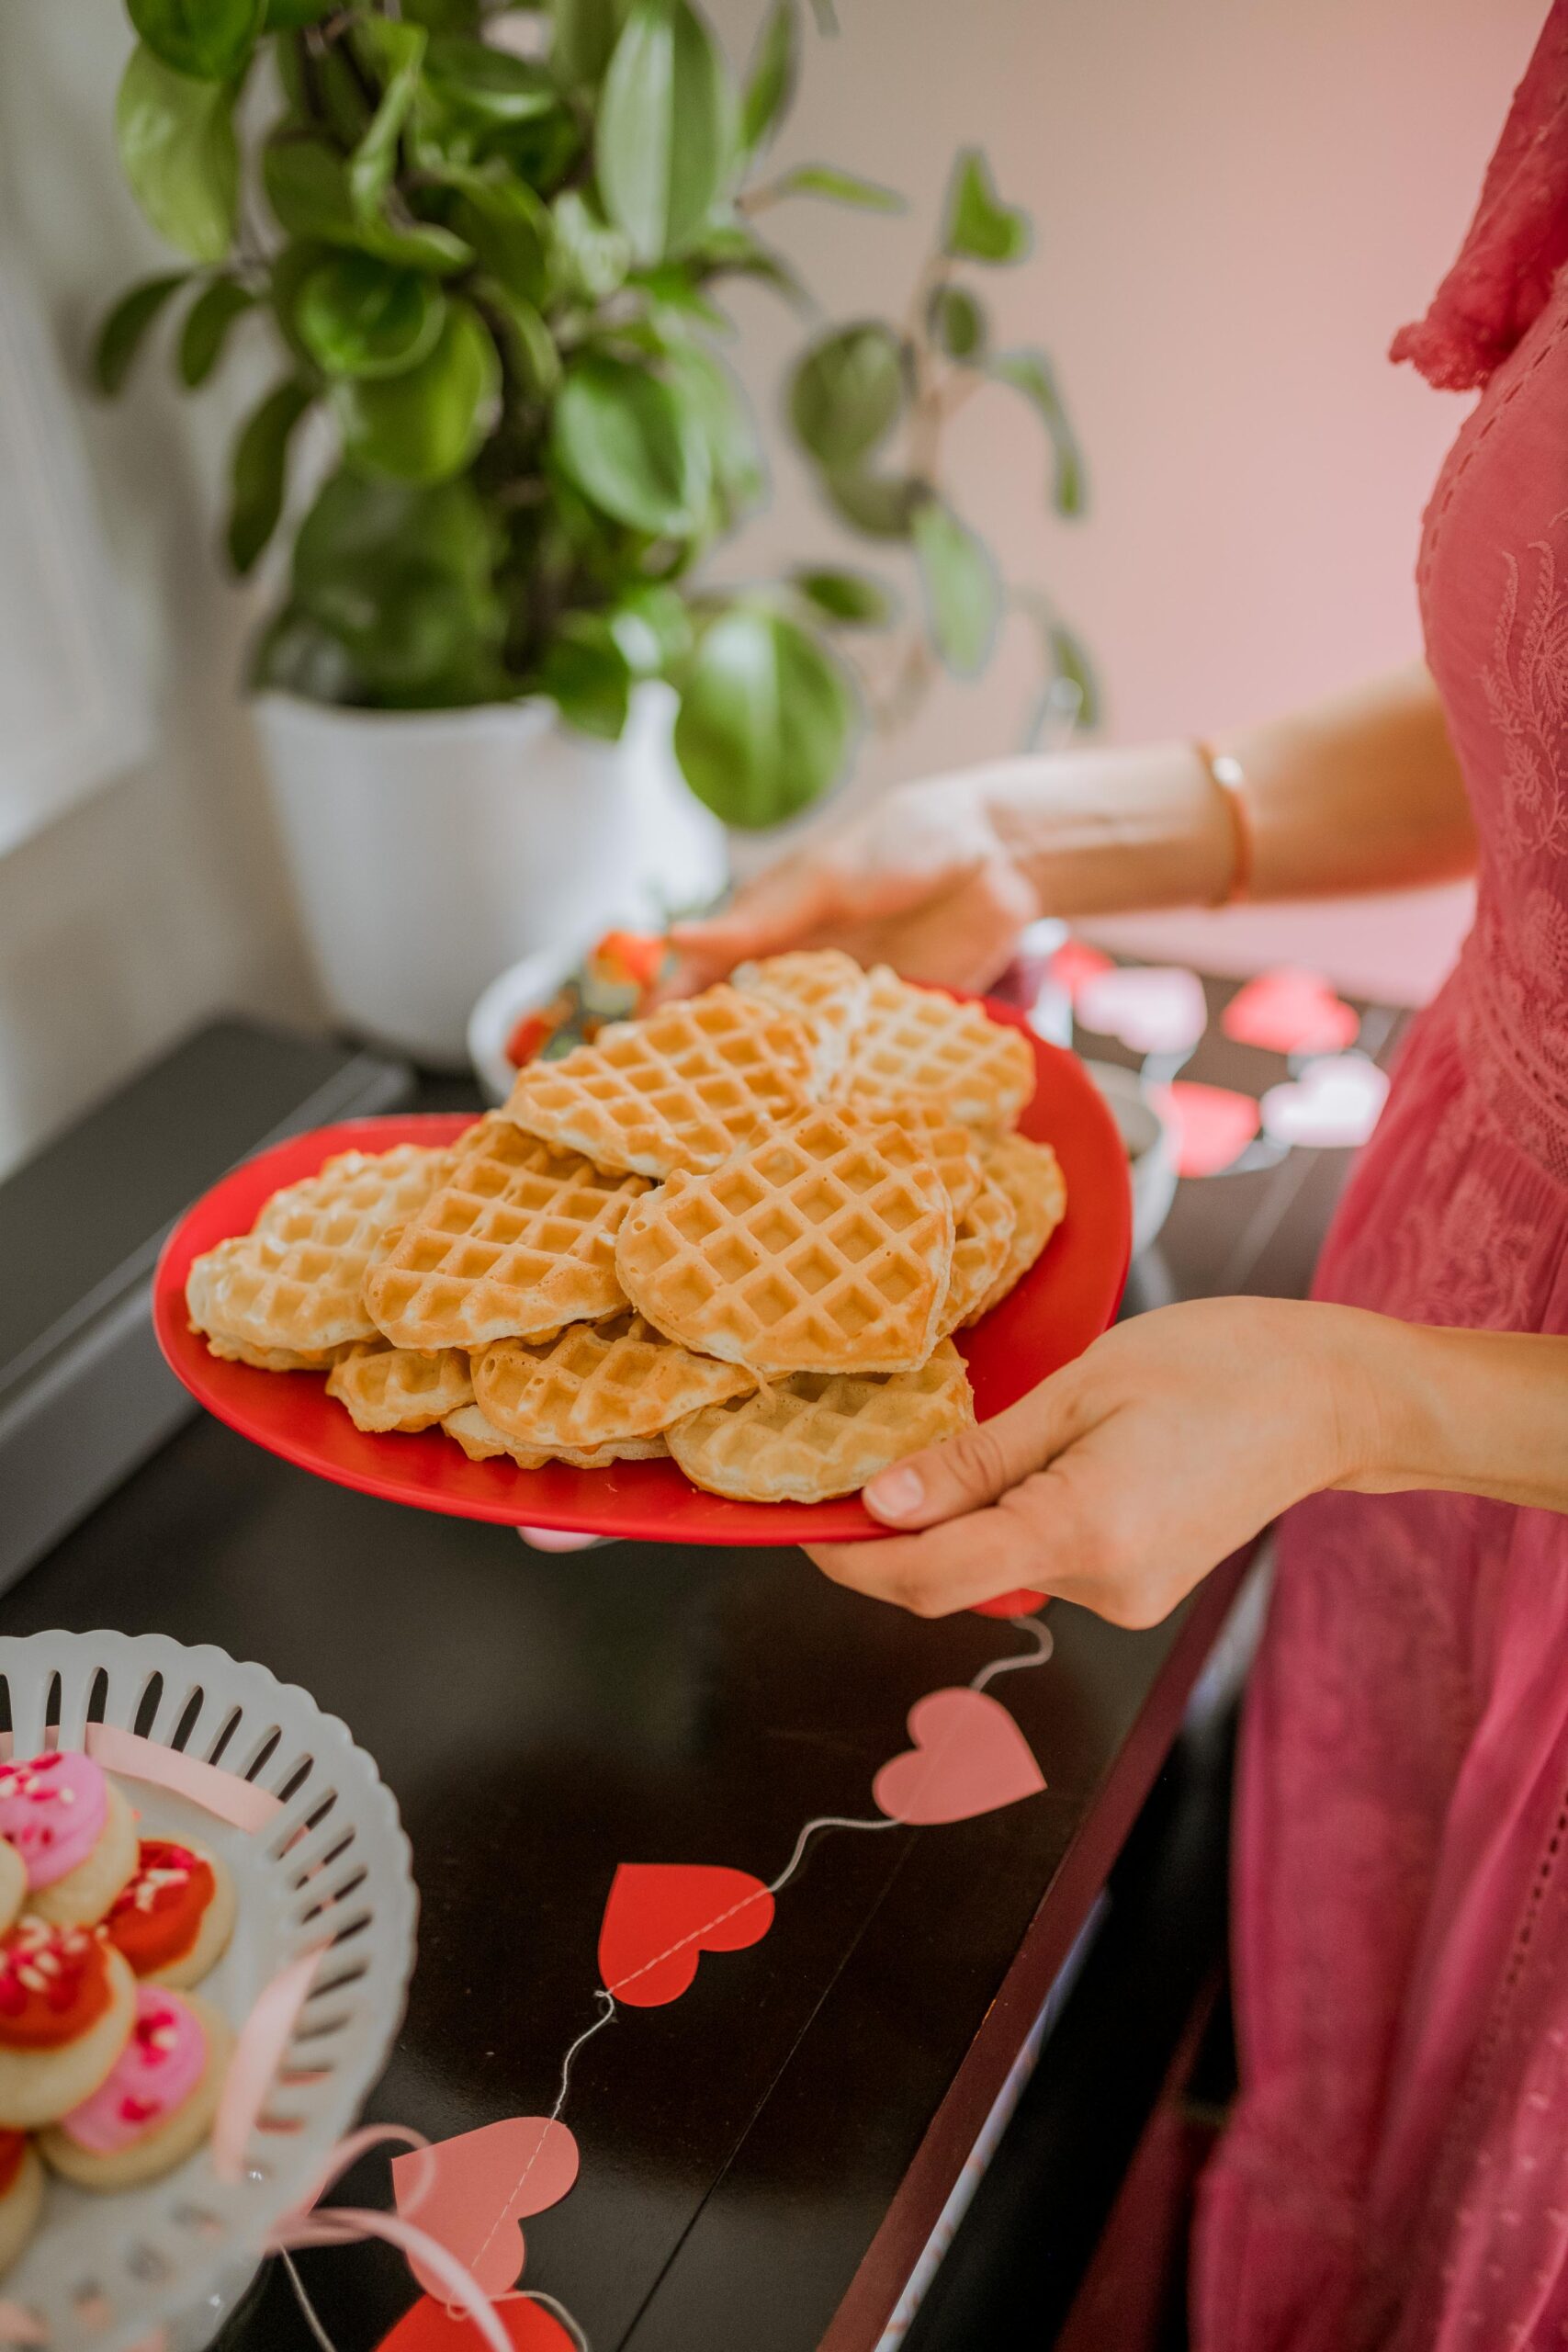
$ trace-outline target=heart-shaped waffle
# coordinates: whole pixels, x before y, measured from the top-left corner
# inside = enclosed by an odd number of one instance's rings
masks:
[[[868,976],[853,958],[837,949],[794,951],[741,965],[731,976],[732,986],[801,1019],[816,1045],[816,1070],[819,1087],[826,1089],[844,1066],[854,1032],[865,1011],[869,988]]]
[[[855,1125],[873,1128],[892,1126],[903,1132],[917,1157],[935,1167],[949,1193],[955,1219],[960,1221],[984,1180],[980,1154],[974,1132],[948,1116],[941,1105],[931,1100],[886,1102],[851,1097],[831,1106]],[[886,1154],[894,1149],[886,1136],[881,1147]]]
[[[1017,1220],[1011,1199],[1000,1185],[988,1179],[983,1182],[958,1223],[949,1289],[942,1318],[945,1335],[976,1321],[1008,1264],[1010,1243]]]
[[[554,1061],[531,1062],[520,1072],[505,1112],[519,1126],[565,1150],[585,1153],[599,1168],[628,1170],[655,1178],[715,1167],[774,1126],[806,1109],[815,1091],[815,1048],[810,1033],[795,1016],[726,986],[670,1004],[642,1021],[611,1024],[593,1041]]]
[[[981,1006],[904,983],[888,967],[877,967],[870,973],[866,1008],[836,1090],[845,1095],[896,1102],[913,1096],[935,1100],[955,1121],[983,1128],[1011,1128],[1035,1090],[1033,1051],[1021,1030],[991,1021]]]
[[[1006,1193],[1013,1208],[1015,1220],[1002,1270],[979,1306],[978,1314],[987,1313],[1006,1296],[1037,1260],[1066,1211],[1066,1188],[1056,1156],[1050,1147],[1016,1135],[1002,1136],[987,1153],[985,1165],[987,1179]]]
[[[453,1164],[453,1152],[406,1145],[379,1155],[343,1154],[328,1162],[318,1176],[281,1190],[267,1203],[251,1233],[222,1243],[193,1262],[186,1289],[192,1327],[236,1352],[243,1347],[265,1358],[282,1353],[320,1363],[344,1345],[377,1336],[363,1297],[365,1277],[389,1231],[415,1218]]]
[[[576,1153],[561,1153],[498,1114],[472,1131],[448,1181],[405,1229],[366,1283],[366,1302],[375,1326],[398,1346],[429,1351],[446,1347],[478,1348],[504,1337],[552,1335],[566,1323],[612,1315],[626,1304],[615,1270],[614,1247],[617,1227],[637,1194],[647,1190],[645,1180],[622,1173],[604,1175]]]
[[[923,1363],[934,1344],[951,1264],[954,1224],[947,1191],[935,1169],[921,1163],[899,1131],[890,1131],[890,1151],[882,1153],[875,1131],[861,1131],[830,1111],[819,1108],[703,1176],[679,1175],[633,1205],[617,1241],[616,1266],[628,1296],[656,1328],[692,1350],[773,1376],[806,1370],[900,1371]]]
[[[798,1374],[747,1398],[703,1409],[669,1431],[669,1449],[682,1471],[700,1487],[740,1500],[812,1502],[857,1490],[890,1463],[957,1432],[974,1420],[973,1398],[964,1363],[951,1341],[943,1340],[920,1368],[881,1378],[856,1374]]]
[[[595,1449],[608,1442],[655,1434],[694,1409],[753,1389],[756,1378],[741,1367],[697,1355],[664,1339],[634,1311],[600,1324],[570,1326],[547,1348],[506,1340],[490,1348],[473,1361],[474,1398],[487,1418],[507,1438],[552,1452]]]
[[[504,1455],[525,1469],[536,1469],[556,1459],[580,1468],[601,1468],[619,1460],[640,1460],[664,1456],[669,1452],[663,1434],[615,1441],[589,1450],[532,1448],[497,1430],[477,1405],[468,1405],[449,1415],[443,1425],[471,1460],[480,1461]]]
[[[335,1363],[326,1383],[328,1393],[341,1400],[357,1427],[367,1431],[423,1430],[474,1400],[468,1355],[456,1348],[426,1355],[383,1344],[355,1345]]]

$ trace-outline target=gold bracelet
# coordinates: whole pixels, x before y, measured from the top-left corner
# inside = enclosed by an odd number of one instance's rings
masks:
[[[1192,747],[1211,784],[1224,804],[1233,839],[1233,861],[1225,885],[1210,903],[1217,908],[1241,901],[1248,893],[1254,871],[1255,835],[1246,791],[1246,775],[1239,761],[1228,753],[1217,752],[1206,740],[1194,739]]]

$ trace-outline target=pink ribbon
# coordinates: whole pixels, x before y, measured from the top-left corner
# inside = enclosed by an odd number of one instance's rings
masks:
[[[267,1826],[283,1807],[280,1798],[240,1776],[175,1749],[105,1723],[87,1726],[85,1749],[102,1767],[186,1798],[204,1810],[244,1832],[254,1833]]]

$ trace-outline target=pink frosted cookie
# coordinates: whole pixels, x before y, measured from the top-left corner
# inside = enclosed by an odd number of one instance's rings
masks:
[[[41,2209],[44,2186],[44,2170],[25,2132],[0,2131],[0,2275],[9,2268],[31,2236]]]
[[[211,2128],[233,2042],[228,2022],[198,1996],[144,1984],[137,1992],[135,2021],[124,2050],[99,2087],[39,2137],[40,2151],[51,2168],[83,2187],[105,2190],[119,2189],[150,2180],[171,2169],[197,2148]]]
[[[144,1838],[140,1843],[138,1869],[109,1911],[102,1929],[141,1980],[184,1989],[199,1982],[226,1950],[235,1923],[236,1899],[232,1879],[221,1860],[189,1841]]]
[[[0,1836],[24,1863],[27,1879],[26,1909],[39,1917],[62,1924],[90,1924],[102,1918],[136,1868],[138,1843],[132,1809],[92,1758],[74,1751],[56,1751],[0,1765]]]
[[[59,1927],[26,1914],[0,1941],[0,2128],[23,2131],[53,2121],[79,2104],[103,2081],[126,2045],[135,2016],[136,1983],[123,1957],[89,1928]]]

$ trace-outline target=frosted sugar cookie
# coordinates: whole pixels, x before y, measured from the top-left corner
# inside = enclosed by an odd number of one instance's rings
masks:
[[[212,2126],[233,2039],[226,2020],[198,1996],[145,1984],[135,1995],[135,2018],[129,2041],[102,2084],[40,2136],[40,2152],[51,2168],[85,2188],[115,2190],[146,2182],[170,2170],[197,2148]]]
[[[141,1840],[138,1869],[111,1908],[102,1930],[139,1979],[180,1989],[197,1984],[226,1950],[234,1926],[236,1901],[232,1879],[222,1861],[192,1842],[146,1838]]]
[[[56,2120],[96,2090],[118,2058],[131,2030],[136,2002],[135,1981],[123,1957],[87,1928],[56,1926],[26,1914],[0,1943],[0,2129],[28,2130]]]
[[[0,1835],[17,1853],[27,1871],[26,1910],[60,1924],[93,1923],[102,1918],[136,1868],[137,1837],[130,1806],[93,1759],[77,1751],[52,1751],[0,1766]]]

